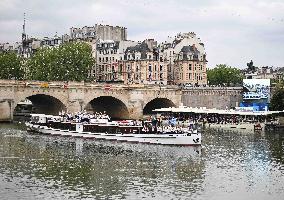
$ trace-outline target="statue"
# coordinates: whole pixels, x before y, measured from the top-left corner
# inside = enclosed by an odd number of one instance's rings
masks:
[[[248,63],[247,64],[249,72],[250,71],[255,72],[255,66],[253,66],[253,61],[252,60]]]

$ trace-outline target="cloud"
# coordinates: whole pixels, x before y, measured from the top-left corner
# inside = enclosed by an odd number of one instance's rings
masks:
[[[128,28],[128,38],[132,40],[142,40],[146,38],[153,38],[159,41],[164,41],[169,36],[174,36],[176,33],[194,31],[197,35],[204,42],[209,62],[208,65],[213,66],[220,63],[226,63],[233,66],[244,67],[249,60],[253,59],[256,65],[280,66],[284,66],[284,49],[283,45],[284,41],[283,35],[284,31],[284,2],[281,0],[241,0],[237,1],[233,0],[205,0],[201,1],[191,0],[139,0],[135,1],[127,0],[83,0],[79,1],[75,0],[51,0],[47,1],[29,0],[24,1],[20,0],[0,0],[0,42],[20,40],[23,17],[23,13],[27,12],[27,33],[32,36],[42,37],[47,36],[51,36],[58,32],[58,34],[69,33],[69,27],[81,27],[86,25],[91,26],[97,23],[124,26]]]

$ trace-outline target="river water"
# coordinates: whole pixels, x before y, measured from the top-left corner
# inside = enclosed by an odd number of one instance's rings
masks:
[[[0,200],[22,199],[26,200],[41,199],[149,199],[214,199],[218,200],[237,199],[273,199],[277,200],[284,199],[284,132],[253,133],[207,130],[203,133],[203,147],[175,147],[111,142],[35,135],[27,133],[22,126],[11,124],[0,124]]]

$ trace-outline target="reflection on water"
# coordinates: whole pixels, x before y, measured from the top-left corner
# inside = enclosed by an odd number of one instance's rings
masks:
[[[278,199],[284,196],[284,155],[284,133],[247,133],[207,130],[203,135],[203,147],[174,147],[110,142],[79,139],[42,136],[29,134],[20,127],[1,124],[0,133],[0,199],[144,199],[249,199],[253,198],[264,199]]]

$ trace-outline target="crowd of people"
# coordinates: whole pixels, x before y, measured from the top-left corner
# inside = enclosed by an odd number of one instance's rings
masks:
[[[104,119],[109,121],[110,120],[110,116],[105,113],[107,112],[96,112],[93,114],[89,113],[84,110],[84,111],[81,112],[81,111],[73,113],[65,112],[63,111],[59,112],[59,116],[63,117],[64,121],[71,121],[79,123],[85,123],[83,122],[89,123],[93,119]]]

